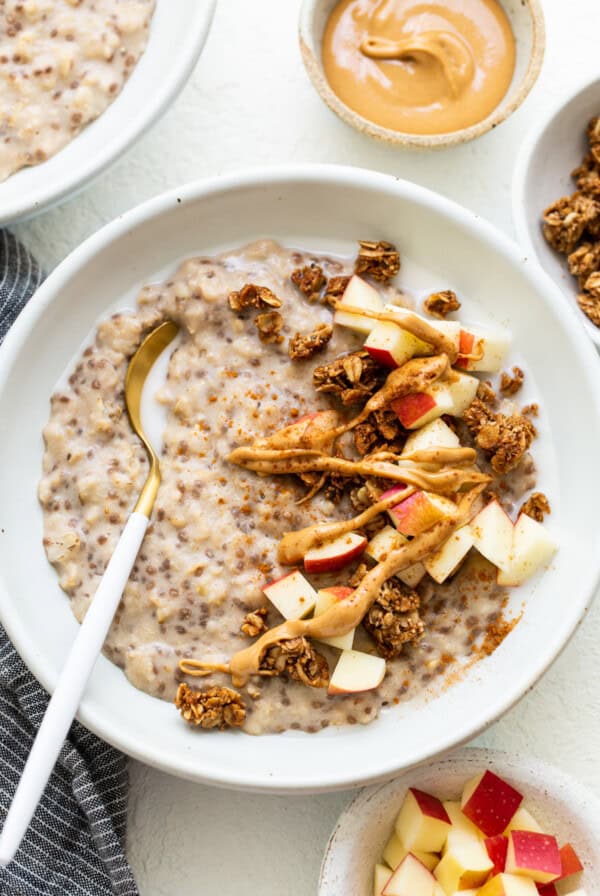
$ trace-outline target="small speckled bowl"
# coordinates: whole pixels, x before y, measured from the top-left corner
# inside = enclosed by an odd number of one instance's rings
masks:
[[[600,800],[563,772],[532,757],[518,758],[502,752],[468,748],[456,752],[448,757],[409,771],[389,783],[364,789],[355,797],[342,814],[329,841],[321,870],[318,896],[372,896],[374,864],[381,860],[381,852],[393,829],[394,822],[407,790],[411,785],[432,793],[443,799],[457,799],[465,782],[486,768],[505,778],[524,795],[524,802],[545,829],[556,836],[560,843],[571,842],[585,867],[581,884],[589,896],[600,896],[600,878],[597,871],[600,866]]]
[[[576,186],[571,177],[571,171],[580,164],[588,149],[585,132],[589,119],[600,114],[600,77],[591,82],[588,80],[553,107],[547,116],[536,124],[524,143],[518,158],[513,181],[513,216],[520,246],[535,258],[563,291],[574,311],[583,323],[588,334],[600,350],[600,330],[580,310],[576,301],[578,291],[577,282],[569,273],[565,257],[556,253],[546,241],[542,233],[541,220],[543,210],[560,197],[575,192]]]
[[[397,131],[377,125],[350,109],[331,88],[325,76],[321,53],[322,41],[327,21],[338,0],[304,0],[301,8],[299,28],[300,49],[305,66],[312,82],[324,102],[345,122],[360,132],[388,143],[413,148],[440,148],[469,141],[484,134],[501,123],[523,103],[538,77],[544,56],[545,42],[544,18],[540,0],[500,0],[510,20],[516,40],[517,53],[515,71],[510,87],[502,101],[487,118],[466,128],[451,132],[432,135],[421,135]]]

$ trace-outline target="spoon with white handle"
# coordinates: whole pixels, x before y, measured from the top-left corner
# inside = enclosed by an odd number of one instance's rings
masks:
[[[72,646],[34,742],[0,836],[0,867],[4,867],[14,858],[45,788],[77,711],[88,680],[101,650],[144,537],[160,483],[160,471],[158,458],[143,429],[141,419],[141,402],[144,383],[155,362],[178,333],[178,325],[168,320],[152,331],[141,344],[129,363],[125,383],[125,400],[132,427],[146,449],[150,462],[150,470],[137,503],[123,531]]]

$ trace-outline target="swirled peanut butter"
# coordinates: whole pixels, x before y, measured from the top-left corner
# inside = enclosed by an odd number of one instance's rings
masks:
[[[460,130],[485,119],[502,100],[511,82],[515,63],[515,41],[508,18],[498,0],[445,0],[438,2],[420,2],[416,0],[341,0],[328,20],[323,41],[323,62],[326,76],[333,90],[348,107],[376,124],[398,131],[417,134],[438,134]]]

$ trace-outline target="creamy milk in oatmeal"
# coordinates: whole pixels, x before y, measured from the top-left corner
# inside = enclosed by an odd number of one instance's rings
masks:
[[[145,48],[156,0],[0,0],[0,182],[21,168],[37,164],[52,156],[69,142],[84,126],[98,117],[117,96]]]
[[[295,476],[261,476],[226,461],[227,454],[311,411],[332,407],[332,397],[313,390],[312,369],[362,345],[363,338],[337,326],[325,350],[309,361],[290,361],[286,338],[331,321],[331,308],[305,298],[290,281],[292,270],[317,260],[328,278],[350,273],[350,265],[287,250],[268,240],[217,257],[188,259],[167,283],[142,289],[135,312],[118,313],[103,321],[64,385],[52,398],[51,418],[44,431],[46,447],[40,497],[45,513],[45,548],[78,619],[82,619],[146,476],[147,459],[128,422],[122,398],[126,364],[144,335],[166,317],[179,322],[183,335],[171,358],[166,383],[158,395],[167,412],[161,467],[163,479],[150,527],[105,646],[105,655],[121,667],[135,686],[155,696],[172,701],[183,677],[178,667],[183,658],[222,663],[251,642],[239,629],[247,613],[268,603],[260,587],[286,571],[277,566],[277,544],[284,533],[320,521],[353,516],[349,504],[334,505],[322,491],[302,506],[295,503],[307,490]],[[389,663],[386,678],[377,690],[338,698],[285,677],[253,678],[240,690],[248,708],[244,729],[252,734],[297,729],[316,731],[329,725],[367,723],[384,707],[418,692],[455,659],[470,655],[475,640],[500,616],[503,597],[485,560],[472,558],[448,585],[419,585],[425,636]],[[267,286],[283,300],[283,342],[260,342],[252,314],[235,314],[228,305],[227,295],[249,283]],[[516,500],[534,481],[533,463],[526,458],[516,476],[503,478],[506,501]],[[231,686],[231,678],[221,672],[202,679],[188,679],[190,684]],[[373,645],[365,631],[358,631],[354,647],[373,651]],[[333,669],[338,651],[318,645]],[[384,286],[388,299],[405,300],[392,286]],[[269,627],[282,621],[275,608],[269,608]]]

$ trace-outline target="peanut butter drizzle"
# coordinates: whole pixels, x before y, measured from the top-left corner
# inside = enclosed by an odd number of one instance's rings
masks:
[[[189,675],[206,675],[213,671],[228,672],[232,677],[232,684],[236,687],[244,686],[252,675],[260,673],[261,658],[268,648],[279,641],[305,636],[320,639],[346,634],[360,623],[377,597],[384,582],[396,574],[422,560],[449,538],[454,530],[468,522],[475,501],[483,488],[479,486],[462,496],[455,513],[446,519],[439,522],[426,532],[416,537],[409,543],[389,553],[385,559],[370,570],[349,597],[337,603],[322,615],[305,620],[289,620],[268,631],[249,647],[234,654],[229,664],[214,664],[188,659],[180,662],[179,668]]]
[[[393,322],[422,341],[430,344],[435,352],[447,355],[451,365],[455,362],[459,354],[455,342],[426,321],[411,313],[400,316],[392,311],[385,311],[379,312],[361,308],[340,302],[336,306],[336,310],[341,310],[379,321]]]
[[[515,64],[515,41],[508,18],[498,0],[381,0],[342,0],[335,7],[326,25],[322,49],[324,71],[331,87],[346,105],[370,121],[393,130],[417,134],[441,134],[467,127],[485,119],[501,101],[511,82]]]

